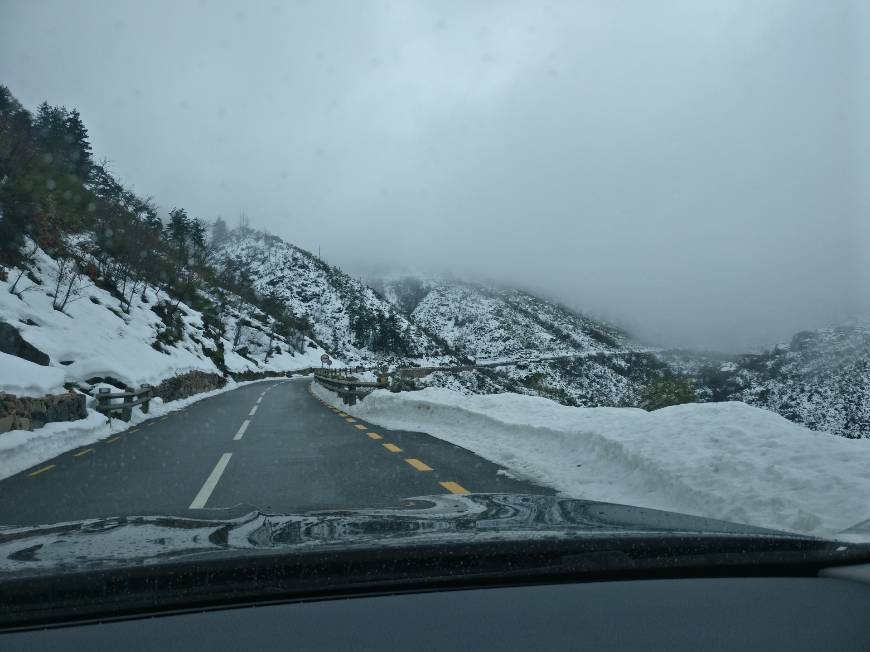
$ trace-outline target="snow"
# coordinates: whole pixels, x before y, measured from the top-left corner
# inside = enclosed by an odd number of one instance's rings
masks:
[[[0,283],[0,317],[18,328],[25,340],[50,356],[52,366],[60,369],[67,380],[80,381],[97,376],[111,376],[129,385],[145,383],[156,384],[169,376],[194,370],[216,372],[214,364],[193,347],[188,335],[168,356],[150,347],[161,320],[150,308],[159,298],[151,288],[146,293],[149,304],[134,301],[128,316],[121,312],[118,300],[106,291],[91,285],[82,290],[81,295],[67,305],[65,312],[54,310],[48,293],[57,264],[54,260],[40,252],[37,262],[43,284],[23,293],[20,298],[8,292],[6,282]],[[10,391],[10,376],[4,367],[0,380],[0,391]],[[201,318],[189,322],[201,326]],[[61,361],[72,363],[65,366],[58,366]],[[23,324],[28,319],[38,325]]]
[[[315,338],[329,347],[337,364],[346,365],[412,361],[423,366],[453,361],[446,351],[416,324],[397,312],[395,306],[377,295],[372,288],[327,264],[312,254],[271,235],[246,229],[237,229],[221,246],[219,254],[235,266],[247,271],[254,286],[261,293],[275,292],[291,314],[310,320]],[[372,341],[359,342],[351,327],[350,313],[365,316],[374,322],[382,322],[392,315],[395,319],[402,339],[411,353],[406,355],[374,350]]]
[[[76,421],[53,422],[33,431],[19,430],[8,431],[0,435],[0,480],[7,478],[71,450],[94,443],[141,423],[179,410],[199,401],[252,383],[286,381],[286,376],[244,382],[229,382],[225,387],[168,403],[164,403],[160,398],[152,399],[147,416],[136,408],[129,423],[115,418],[109,423],[107,417],[89,408],[87,418]]]
[[[50,367],[45,367],[7,355],[0,358],[0,391],[17,395],[39,395],[63,391],[64,382],[84,383],[93,377],[114,378],[129,386],[156,385],[165,379],[191,371],[200,371],[218,374],[219,370],[207,354],[215,343],[203,335],[204,326],[202,314],[181,302],[179,308],[184,324],[181,340],[166,348],[165,354],[152,346],[163,325],[161,317],[150,308],[168,296],[150,286],[145,291],[145,302],[139,299],[138,293],[127,314],[123,312],[118,298],[85,280],[78,296],[73,297],[63,313],[54,309],[50,293],[57,268],[57,262],[40,250],[36,257],[37,276],[43,282],[39,286],[24,277],[17,288],[20,297],[7,291],[17,275],[17,269],[10,270],[7,281],[0,281],[0,318],[17,328],[24,339],[50,356]],[[230,371],[280,372],[318,366],[322,348],[305,346],[302,353],[291,353],[284,342],[276,340],[283,352],[264,361],[265,351],[255,361],[232,351],[232,342],[223,338],[225,363]],[[244,306],[248,319],[262,328],[262,324],[252,317],[252,307]],[[232,325],[225,325],[225,331],[232,331]]]
[[[400,393],[377,390],[355,406],[341,406],[344,411],[386,428],[422,431],[473,451],[505,467],[509,473],[555,489],[571,497],[655,508],[824,537],[835,537],[837,533],[870,516],[870,443],[812,431],[772,412],[737,402],[681,405],[650,412],[633,408],[581,408],[564,406],[544,398],[516,394],[468,395],[442,388],[428,388],[421,391]],[[315,384],[314,392],[335,405],[341,405],[335,395]]]
[[[15,356],[0,352],[0,370],[2,370],[2,383],[0,383],[0,390],[19,396],[42,396],[50,394],[60,394],[66,391],[63,385],[65,376],[63,370],[58,368],[39,365]]]

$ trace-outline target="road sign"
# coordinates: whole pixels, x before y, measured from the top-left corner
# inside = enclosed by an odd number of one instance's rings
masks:
[[[331,366],[332,362],[328,354],[323,353],[325,354],[322,354],[320,359],[321,359],[322,364],[329,366]]]

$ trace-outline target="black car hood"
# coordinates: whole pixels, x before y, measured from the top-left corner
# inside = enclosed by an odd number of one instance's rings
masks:
[[[803,536],[657,510],[540,495],[475,494],[426,496],[408,501],[408,508],[394,509],[325,511],[302,514],[270,514],[254,511],[237,518],[218,520],[162,516],[117,517],[34,527],[0,527],[0,574],[16,576],[139,566],[212,556],[304,552],[467,543],[541,541],[547,539],[621,539],[643,537],[748,537],[808,540]]]

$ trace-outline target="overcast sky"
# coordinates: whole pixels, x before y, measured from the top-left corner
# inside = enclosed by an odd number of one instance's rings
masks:
[[[793,332],[864,314],[870,307],[870,188],[870,101],[868,51],[870,13],[862,0],[629,1],[501,2],[204,2],[0,0],[0,79],[30,109],[43,100],[80,109],[97,155],[141,195],[152,195],[164,210],[181,205],[195,216],[235,221],[242,211],[258,226],[316,252],[353,274],[366,275],[396,269],[462,272],[522,283],[593,315],[608,317],[650,341],[736,349],[787,339]]]

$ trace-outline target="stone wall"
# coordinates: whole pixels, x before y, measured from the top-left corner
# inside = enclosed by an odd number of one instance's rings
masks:
[[[290,377],[291,372],[284,372],[284,373],[273,371],[252,371],[249,370],[241,372],[234,372],[230,374],[234,381],[239,382],[258,380],[277,377],[283,375]]]
[[[227,383],[226,379],[219,374],[193,371],[164,380],[154,388],[154,396],[160,398],[165,402],[173,401],[188,397],[199,393],[221,388]]]
[[[6,432],[12,430],[32,430],[40,427],[50,422],[79,420],[87,416],[85,395],[70,392],[65,394],[39,397],[20,397],[9,394],[0,393],[0,432]]]

